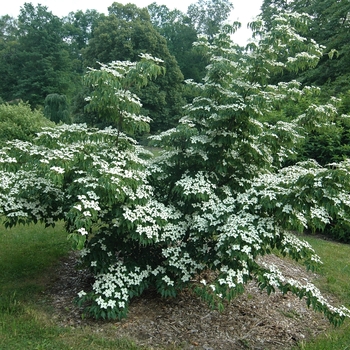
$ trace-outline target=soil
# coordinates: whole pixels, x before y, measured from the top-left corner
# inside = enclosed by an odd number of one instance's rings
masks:
[[[109,336],[112,324],[113,336],[118,337],[124,336],[132,339],[140,346],[144,345],[149,349],[194,349],[215,350],[219,349],[230,350],[253,349],[251,350],[289,349],[301,342],[323,333],[330,328],[329,322],[322,315],[307,308],[305,301],[288,294],[274,293],[268,296],[266,292],[260,290],[255,282],[250,282],[246,287],[246,291],[227,305],[222,313],[211,309],[198,297],[188,290],[181,293],[178,297],[169,299],[161,297],[155,293],[149,292],[133,300],[130,305],[128,318],[120,321],[97,321],[82,317],[83,310],[73,305],[73,300],[79,291],[90,289],[93,282],[92,277],[85,271],[76,269],[76,256],[72,254],[56,266],[47,295],[55,311],[53,319],[55,323],[65,327],[90,327],[91,332],[102,333],[108,329]],[[295,263],[271,255],[263,258],[276,265],[287,275],[305,282],[314,280],[317,276]]]

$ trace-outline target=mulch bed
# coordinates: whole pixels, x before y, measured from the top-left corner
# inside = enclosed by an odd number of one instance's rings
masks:
[[[146,346],[150,349],[173,349],[177,347],[183,349],[228,350],[239,349],[290,349],[298,343],[325,332],[330,327],[329,323],[322,315],[307,308],[305,301],[288,294],[275,293],[268,296],[266,292],[261,291],[253,281],[247,284],[245,293],[241,295],[228,304],[222,313],[211,309],[195,295],[190,291],[183,291],[177,298],[165,299],[150,291],[138,298],[133,299],[130,305],[128,318],[121,321],[97,321],[87,318],[82,318],[82,310],[73,304],[73,300],[81,289],[87,290],[91,286],[93,279],[87,272],[76,269],[76,255],[73,254],[61,261],[52,275],[51,286],[46,293],[55,311],[53,319],[55,323],[65,327],[90,327],[91,332],[102,333],[108,329],[108,335],[118,337],[122,336],[132,338],[137,344]],[[296,263],[273,256],[263,257],[277,266],[287,275],[305,282],[314,280],[316,275],[307,271]]]

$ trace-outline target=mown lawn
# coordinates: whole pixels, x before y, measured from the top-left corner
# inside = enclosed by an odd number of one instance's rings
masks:
[[[68,350],[105,349],[136,350],[141,349],[127,339],[115,339],[112,332],[101,335],[92,333],[88,328],[75,329],[59,327],[51,322],[50,313],[43,297],[46,286],[46,280],[51,268],[58,260],[69,252],[70,246],[65,233],[61,225],[45,229],[43,225],[20,226],[6,230],[1,224],[0,232],[0,350],[7,350],[32,350]]]
[[[316,282],[317,287],[324,293],[331,294],[335,296],[340,302],[348,308],[350,308],[350,245],[342,244],[311,236],[303,236],[314,248],[316,252],[321,258],[323,264],[319,272],[320,276]],[[339,328],[335,328],[306,344],[302,343],[296,349],[311,350],[350,350],[350,320],[348,320]]]

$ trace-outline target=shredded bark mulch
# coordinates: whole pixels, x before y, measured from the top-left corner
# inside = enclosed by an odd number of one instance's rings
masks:
[[[185,291],[175,298],[163,298],[151,291],[133,300],[130,305],[128,318],[121,321],[97,321],[82,317],[83,311],[72,303],[79,290],[91,288],[93,281],[92,277],[85,271],[76,269],[76,255],[71,254],[56,267],[52,276],[51,285],[47,292],[50,302],[54,309],[54,322],[65,327],[90,327],[91,332],[102,333],[108,329],[108,334],[117,337],[123,336],[131,338],[140,346],[144,345],[149,349],[194,349],[215,350],[250,349],[254,350],[273,349],[290,349],[298,343],[314,337],[330,328],[329,322],[322,315],[307,308],[305,301],[288,294],[275,293],[268,296],[266,292],[260,290],[255,282],[248,283],[245,293],[239,296],[226,306],[222,313],[211,309],[198,297],[190,291]],[[287,275],[304,282],[312,281],[317,277],[314,273],[308,272],[300,265],[271,255],[263,258],[276,265]]]

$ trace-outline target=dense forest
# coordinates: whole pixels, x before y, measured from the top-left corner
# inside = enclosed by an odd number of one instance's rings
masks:
[[[151,129],[153,133],[174,126],[181,115],[183,105],[193,97],[193,92],[183,84],[184,79],[192,79],[199,83],[204,76],[208,58],[206,53],[193,45],[199,35],[207,35],[210,39],[228,19],[234,8],[228,0],[199,0],[189,6],[186,13],[153,3],[146,8],[139,8],[133,4],[124,5],[114,2],[108,9],[108,15],[92,10],[72,12],[61,18],[57,17],[46,7],[39,4],[36,8],[30,3],[26,3],[21,7],[19,17],[15,18],[5,15],[0,18],[0,74],[2,83],[0,87],[0,101],[7,102],[22,100],[29,103],[32,108],[42,108],[48,118],[56,122],[63,121],[85,122],[95,125],[104,125],[98,116],[84,111],[86,91],[82,78],[88,67],[99,68],[99,63],[106,63],[117,60],[137,60],[140,53],[146,52],[165,61],[166,73],[141,91],[137,91],[143,103],[144,112],[152,118]],[[304,84],[313,84],[323,88],[320,98],[331,95],[343,98],[342,110],[346,113],[350,109],[349,82],[350,67],[348,60],[350,47],[349,17],[350,5],[347,1],[265,0],[261,8],[261,17],[268,27],[273,15],[283,10],[309,13],[312,18],[312,24],[305,36],[324,46],[324,56],[318,66],[304,74],[301,72],[288,74]],[[273,78],[273,83],[291,78],[281,75]],[[327,54],[333,53],[332,60]]]
[[[183,107],[195,97],[195,91],[184,81],[189,80],[201,82],[204,77],[208,63],[208,52],[194,44],[202,34],[210,41],[234,11],[233,5],[227,0],[199,0],[189,5],[186,13],[153,3],[146,8],[140,8],[130,3],[125,5],[115,2],[108,8],[108,16],[93,10],[72,12],[62,18],[57,17],[45,6],[26,3],[21,7],[18,19],[7,15],[0,17],[0,102],[13,104],[23,101],[33,109],[40,109],[47,118],[56,123],[86,123],[91,126],[103,127],[114,123],[104,116],[86,108],[89,88],[82,77],[90,69],[98,69],[101,65],[114,61],[138,61],[141,53],[147,53],[164,60],[165,73],[143,88],[129,87],[142,100],[142,113],[151,117],[150,129],[151,135],[166,130],[176,125],[183,114]],[[317,100],[324,103],[331,95],[339,99],[338,109],[345,115],[350,109],[350,67],[349,63],[350,45],[350,5],[348,1],[264,0],[258,21],[251,24],[261,38],[269,27],[274,16],[284,11],[290,12],[305,13],[312,19],[307,29],[299,27],[300,34],[307,40],[314,40],[323,47],[323,55],[314,69],[283,72],[272,76],[265,84],[274,84],[294,79],[304,86],[311,85],[320,88]],[[349,122],[343,118],[324,128],[319,128],[310,132],[298,160],[313,158],[322,164],[331,161],[338,161],[349,155]],[[292,103],[283,105],[285,121],[301,112],[303,107]],[[279,59],[288,60],[288,51],[281,50]],[[248,50],[259,38],[255,37],[243,50]],[[258,22],[265,23],[260,33],[256,27]],[[269,115],[269,122],[274,122],[274,117]],[[282,115],[277,112],[279,121]]]

